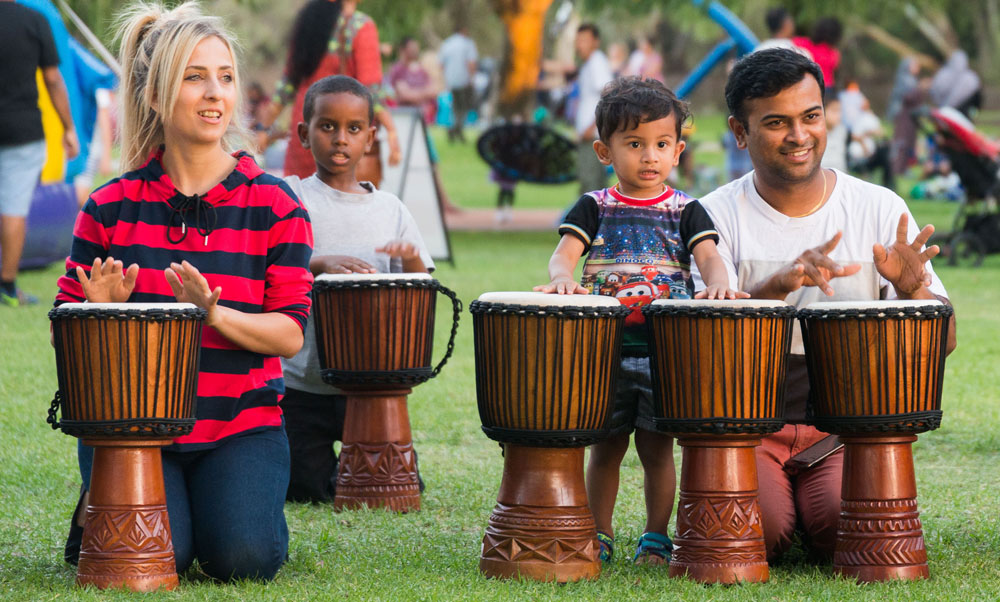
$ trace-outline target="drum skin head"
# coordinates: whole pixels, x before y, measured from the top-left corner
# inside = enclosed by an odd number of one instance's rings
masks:
[[[478,298],[479,302],[525,306],[580,307],[617,307],[621,306],[620,302],[615,298],[603,295],[564,295],[523,291],[506,291],[502,292],[490,292],[484,293]]]
[[[61,309],[81,311],[114,310],[118,311],[127,310],[143,311],[150,310],[186,310],[197,309],[196,305],[189,303],[64,303],[59,306]]]
[[[707,300],[709,299],[657,299],[651,305],[676,307],[733,308],[737,309],[744,308],[763,308],[786,307],[790,305],[784,301],[763,299]]]
[[[357,281],[360,282],[391,281],[404,280],[429,280],[433,279],[430,273],[417,272],[415,273],[382,273],[368,274],[360,273],[338,274],[322,274],[315,276],[315,281],[338,282],[336,283]]]

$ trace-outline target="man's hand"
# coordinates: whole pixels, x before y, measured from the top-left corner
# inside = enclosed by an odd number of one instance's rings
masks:
[[[826,295],[831,296],[835,293],[829,282],[835,278],[846,277],[855,274],[862,268],[859,264],[854,264],[843,266],[831,259],[829,255],[842,238],[842,232],[838,232],[835,236],[825,243],[814,248],[806,250],[785,269],[773,275],[768,282],[768,288],[773,288],[782,298],[804,286],[816,286]]]
[[[95,257],[89,276],[85,270],[79,265],[76,269],[77,277],[82,287],[85,298],[91,303],[119,303],[126,302],[134,289],[139,269],[138,264],[132,264],[124,271],[123,262],[110,256],[105,261]]]
[[[934,231],[934,225],[927,225],[917,234],[912,243],[907,243],[908,225],[908,217],[906,213],[900,216],[897,228],[896,240],[888,249],[877,243],[872,247],[875,266],[879,273],[892,284],[898,295],[905,297],[915,294],[922,288],[931,284],[931,276],[924,265],[941,251],[936,244],[921,250]]]
[[[62,143],[66,154],[66,158],[70,160],[75,158],[79,155],[80,149],[80,143],[75,129],[68,129],[64,131]]]

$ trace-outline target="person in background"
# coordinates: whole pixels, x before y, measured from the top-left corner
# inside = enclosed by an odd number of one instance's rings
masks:
[[[478,54],[475,42],[468,35],[467,26],[461,25],[443,42],[438,52],[439,60],[442,66],[446,86],[452,96],[453,122],[448,131],[449,141],[453,142],[457,140],[465,142],[464,127],[468,112],[473,108],[475,96],[473,81],[477,66]]]
[[[298,140],[297,127],[302,120],[302,108],[306,91],[312,83],[329,75],[341,74],[353,77],[371,89],[376,100],[375,111],[377,124],[385,130],[389,146],[388,163],[395,166],[401,161],[401,151],[395,125],[388,110],[383,103],[386,96],[382,88],[382,71],[379,39],[376,24],[369,16],[357,10],[359,0],[309,0],[298,13],[291,35],[289,56],[283,77],[277,86],[271,106],[261,120],[253,125],[258,134],[258,146],[263,150],[272,124],[288,104],[293,104],[284,169],[285,174],[307,177],[314,172],[314,159]],[[363,178],[378,185],[381,180],[380,142],[377,138],[360,166]]]
[[[903,100],[906,95],[917,88],[919,84],[920,66],[919,62],[913,57],[903,57],[898,65],[886,113],[886,120],[894,124],[896,116],[902,108]]]
[[[74,186],[76,190],[79,207],[83,206],[89,196],[96,176],[111,173],[111,149],[113,142],[113,135],[111,118],[112,106],[112,91],[104,88],[100,88],[95,91],[96,108],[97,108],[94,131],[89,146],[89,153],[83,171],[74,178]]]
[[[432,77],[420,62],[420,46],[416,39],[404,36],[398,47],[399,59],[391,68],[388,75],[388,81],[394,92],[395,99],[399,106],[407,106],[419,109],[425,125],[434,122],[437,105],[438,89]],[[439,159],[436,147],[428,132],[426,139],[433,177],[445,212],[454,213],[461,211],[458,207],[452,204],[447,195],[444,184],[440,177],[438,166]]]
[[[608,46],[607,56],[610,68],[615,79],[622,76],[623,72],[626,67],[629,60],[629,55],[626,45],[621,42],[611,42]]]
[[[402,39],[398,46],[398,60],[390,69],[388,75],[388,81],[394,92],[395,99],[400,106],[407,106],[419,108],[425,123],[433,123],[437,97],[439,91],[427,70],[420,64],[420,49],[419,42],[414,38],[407,36]]]
[[[955,50],[948,58],[946,62],[933,77],[929,92],[931,102],[938,107],[952,107],[960,111],[967,117],[973,117],[975,112],[981,108],[982,100],[982,83],[978,75],[970,68],[967,54],[961,50]]]
[[[833,94],[835,83],[835,73],[840,64],[841,56],[838,46],[841,40],[843,32],[843,27],[839,19],[835,17],[823,17],[815,22],[810,37],[797,37],[792,40],[796,46],[806,49],[810,53],[810,57],[819,65],[823,73],[825,90]]]
[[[909,167],[918,163],[917,152],[918,125],[914,113],[927,102],[928,92],[932,78],[925,76],[919,79],[916,87],[902,96],[900,110],[896,112],[893,124],[893,132],[890,155],[893,172],[897,177],[906,172]]]
[[[792,39],[796,30],[796,26],[794,18],[788,10],[783,7],[772,7],[765,13],[765,22],[771,37],[763,41],[754,49],[757,51],[772,48],[784,48],[794,50],[812,60],[810,51],[795,44]]]
[[[850,141],[848,145],[848,156],[850,168],[863,174],[868,174],[875,170],[881,170],[883,175],[883,186],[891,190],[895,188],[895,179],[889,156],[889,147],[884,130],[878,117],[871,109],[869,100],[865,97],[858,115],[850,132]]]
[[[44,84],[64,128],[63,143],[67,157],[73,159],[79,152],[79,143],[72,119],[67,91],[58,67],[60,61],[49,25],[40,13],[9,0],[0,0],[0,56],[4,57],[0,64],[0,156],[0,304],[12,307],[38,303],[38,298],[18,288],[16,282],[27,230],[27,217],[32,198],[46,159],[46,145],[38,101],[36,71],[40,69]]]
[[[824,111],[827,131],[827,142],[825,151],[822,158],[821,164],[823,168],[835,169],[846,173],[848,169],[847,162],[847,152],[849,133],[842,119],[841,103],[838,97],[831,97],[826,100]]]
[[[607,181],[607,170],[595,153],[593,144],[598,135],[595,112],[605,85],[613,80],[613,75],[607,58],[600,48],[601,42],[599,29],[592,22],[579,25],[575,40],[575,50],[582,63],[577,76],[577,87],[578,95],[575,112],[574,125],[577,136],[577,166],[580,194],[604,188]]]
[[[637,47],[630,56],[627,64],[622,74],[624,76],[635,76],[663,81],[663,61],[662,56],[653,46],[649,36],[640,36],[637,40]]]

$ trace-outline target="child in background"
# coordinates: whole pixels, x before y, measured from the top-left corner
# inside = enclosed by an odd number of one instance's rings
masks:
[[[681,139],[682,126],[689,116],[688,107],[659,81],[624,77],[607,85],[595,112],[599,137],[593,148],[602,164],[613,166],[619,184],[584,194],[570,211],[559,229],[561,239],[549,263],[550,284],[534,287],[541,292],[564,294],[600,294],[613,296],[634,310],[627,318],[610,438],[592,446],[586,481],[589,504],[595,516],[602,562],[612,559],[614,545],[612,517],[619,486],[619,468],[629,444],[629,434],[635,429],[635,445],[643,467],[647,519],[633,560],[637,563],[669,563],[673,545],[666,533],[674,501],[676,480],[671,437],[657,431],[652,419],[653,408],[648,349],[641,307],[658,298],[690,298],[693,285],[689,271],[692,253],[707,286],[699,298],[735,299],[749,296],[729,289],[727,271],[716,249],[718,237],[710,217],[696,200],[665,185],[686,144]],[[582,255],[588,254],[580,284],[572,276]]]
[[[310,269],[316,275],[324,273],[374,273],[429,272],[434,266],[413,218],[401,201],[392,194],[378,190],[369,182],[358,182],[355,169],[374,139],[375,131],[372,96],[369,89],[350,77],[337,75],[324,78],[312,84],[306,94],[303,111],[304,122],[298,124],[298,135],[303,147],[310,150],[316,163],[316,173],[303,181],[292,175],[285,179],[309,212],[315,237]],[[342,439],[346,399],[337,389],[321,380],[314,325],[311,320],[307,326],[303,348],[294,358],[282,361],[287,389],[282,402],[291,455],[291,473],[287,499],[294,501],[331,501],[335,493],[338,459],[333,450],[334,441]]]

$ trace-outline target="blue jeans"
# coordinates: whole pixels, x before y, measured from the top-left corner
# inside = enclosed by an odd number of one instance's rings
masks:
[[[163,452],[163,467],[168,511],[178,574],[188,569],[196,557],[202,570],[211,577],[222,580],[241,579],[271,580],[287,558],[289,535],[283,509],[289,478],[289,448],[284,428],[258,432],[232,438],[216,448],[193,452]],[[83,482],[89,484],[94,449],[80,444],[79,459]]]

